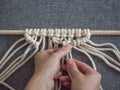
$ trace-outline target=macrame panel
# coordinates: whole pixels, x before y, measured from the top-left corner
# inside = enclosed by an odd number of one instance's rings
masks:
[[[72,45],[73,45],[72,56],[72,57],[83,61],[86,63],[87,63],[96,70],[100,72],[103,76],[102,83],[102,85],[104,89],[105,90],[104,85],[112,86],[110,87],[120,88],[118,87],[119,81],[118,83],[115,81],[118,80],[119,80],[120,64],[120,54],[118,50],[119,48],[119,40],[119,36],[112,36],[101,37],[103,36],[98,37],[90,36],[90,32],[88,29],[84,29],[84,33],[81,33],[80,35],[81,29],[68,29],[67,31],[64,29],[59,30],[55,30],[49,29],[48,32],[48,38],[44,38],[47,36],[46,31],[45,33],[46,29],[40,29],[42,30],[34,29],[26,29],[26,32],[24,36],[15,38],[14,36],[7,36],[9,37],[4,36],[0,36],[1,37],[0,39],[5,41],[3,43],[2,41],[1,47],[5,47],[0,50],[1,55],[1,59],[7,49],[8,49],[8,44],[10,47],[15,40],[16,41],[18,42],[13,45],[15,45],[17,49],[13,49],[12,53],[17,53],[16,57],[11,57],[14,58],[12,59],[17,58],[16,61],[18,69],[16,69],[15,73],[12,74],[14,67],[8,73],[4,74],[6,73],[1,74],[0,79],[1,79],[1,84],[0,88],[2,88],[2,90],[7,90],[6,86],[12,89],[12,87],[16,90],[20,90],[24,88],[27,82],[31,76],[33,71],[33,58],[32,57],[29,57],[29,55],[34,56],[34,55],[39,49],[44,50],[46,45],[46,47],[47,48],[52,48],[57,47],[57,44],[61,44],[65,45],[69,43]],[[5,58],[6,62],[4,62],[4,56],[1,60],[1,73],[12,63],[15,63],[15,60],[10,59],[9,61],[10,55],[7,60]],[[117,83],[117,84],[116,84],[113,86],[108,83],[109,81],[113,82]],[[39,33],[43,36],[38,38],[39,35],[38,34],[40,30],[43,33]],[[108,43],[109,42],[114,43],[118,48],[118,49],[112,44]],[[51,40],[54,45],[55,46],[51,46]],[[23,53],[26,55],[20,56]],[[20,62],[19,63],[19,58],[22,61]],[[27,60],[23,63],[21,62],[25,60]],[[20,83],[16,85],[16,82],[18,82]],[[9,73],[11,73],[10,77],[9,78]],[[55,32],[55,35],[53,35],[53,32]],[[48,47],[46,44],[47,43],[48,40]],[[60,90],[58,87],[56,90]],[[62,36],[62,38],[58,38],[61,36]],[[105,42],[102,45],[101,43]],[[32,59],[29,60],[29,58],[32,58]],[[9,68],[8,68],[9,71],[11,69]],[[100,44],[96,44],[96,43],[100,43]],[[61,33],[63,34],[58,34]],[[10,37],[12,38],[7,38]],[[19,39],[18,41],[16,40]],[[25,65],[23,64],[26,63]],[[97,65],[97,69],[96,67]],[[20,70],[19,68],[20,66]],[[7,68],[6,71],[7,72]]]

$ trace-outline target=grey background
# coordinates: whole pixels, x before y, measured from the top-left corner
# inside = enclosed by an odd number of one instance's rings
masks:
[[[120,28],[120,4],[119,0],[0,0],[0,29],[15,29],[36,28],[87,28],[100,30],[101,29],[111,29],[109,30],[115,29],[119,30]],[[120,78],[119,73],[110,68],[105,64],[98,58],[94,56],[94,59],[97,65],[98,70],[102,75],[102,83],[104,90],[120,90]],[[34,67],[33,60],[32,58],[31,60],[15,72],[6,82],[8,83],[18,90],[23,90],[26,84],[32,75]],[[18,39],[24,36],[2,36],[1,34],[0,39],[0,58],[3,58],[2,57],[9,47],[11,45]],[[91,40],[97,43],[109,42],[114,43],[120,50],[120,36],[93,36],[92,35]],[[87,63],[90,64],[84,56],[84,55],[74,50],[73,49],[73,54],[74,58],[79,59],[81,59]],[[0,86],[0,90],[8,90],[8,89],[1,85]]]

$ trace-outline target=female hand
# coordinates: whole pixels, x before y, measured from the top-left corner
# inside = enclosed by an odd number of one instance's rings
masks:
[[[35,71],[32,78],[31,79],[26,87],[26,90],[53,90],[54,86],[54,78],[57,73],[60,69],[60,62],[61,58],[68,54],[71,50],[72,46],[68,45],[66,46],[65,46],[61,48],[50,49],[43,51],[38,52],[35,57]]]
[[[67,61],[67,65],[63,65],[62,68],[63,70],[67,71],[69,76],[61,76],[58,78],[62,81],[63,85],[67,87],[71,90],[98,90],[100,89],[101,75],[96,71],[86,64],[80,61],[73,59],[68,59]]]

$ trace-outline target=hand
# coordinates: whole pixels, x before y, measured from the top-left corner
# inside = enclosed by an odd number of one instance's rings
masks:
[[[71,89],[69,90],[98,90],[100,89],[101,75],[89,66],[86,64],[77,60],[73,59],[68,59],[67,61],[67,65],[63,65],[62,68],[64,70],[68,72],[69,76],[61,76],[58,78],[62,81],[63,85],[69,88]]]
[[[27,86],[26,85],[26,90],[53,90],[54,86],[54,78],[57,73],[60,69],[60,62],[61,58],[68,54],[71,50],[72,46],[68,45],[66,46],[65,46],[61,48],[50,49],[43,51],[38,52],[35,57],[35,71],[33,76]]]

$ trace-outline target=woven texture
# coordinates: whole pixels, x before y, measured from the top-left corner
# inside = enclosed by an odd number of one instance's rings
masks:
[[[120,29],[120,16],[119,18],[120,12],[120,4],[119,0],[1,0],[0,5],[0,29],[15,29],[36,28],[81,28],[100,29]],[[120,77],[119,73],[111,69],[98,58],[94,57],[95,62],[97,66],[98,71],[102,74],[102,85],[104,89],[105,90],[119,90],[120,86]],[[34,62],[33,64],[34,59],[31,59],[31,60],[13,74],[6,82],[7,82],[12,86],[18,90],[24,90],[24,88],[28,81],[32,75],[34,67]],[[22,37],[24,36],[0,36],[0,58],[2,57],[7,50],[18,38]],[[115,44],[118,48],[120,51],[120,36],[93,36],[92,35],[91,40],[97,43],[108,42]],[[81,60],[89,64],[90,66],[90,62],[84,57],[84,55],[74,50],[73,49],[73,54],[74,58]],[[0,85],[0,90],[9,90],[1,85]]]

